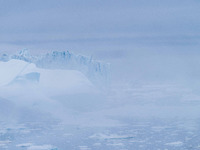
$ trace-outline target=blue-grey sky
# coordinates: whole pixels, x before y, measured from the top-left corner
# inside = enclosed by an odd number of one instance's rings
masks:
[[[121,78],[131,77],[135,79],[142,79],[148,76],[150,79],[157,78],[170,78],[171,81],[175,76],[184,78],[193,76],[198,76],[198,67],[194,68],[194,64],[200,64],[197,57],[200,56],[200,8],[200,0],[169,0],[165,1],[161,0],[0,0],[0,52],[13,51],[26,48],[38,53],[44,50],[69,50],[76,53],[81,53],[87,55],[93,55],[94,58],[111,62],[114,74],[121,74]]]

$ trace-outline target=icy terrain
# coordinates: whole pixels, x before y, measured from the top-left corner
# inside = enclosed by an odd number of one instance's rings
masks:
[[[122,84],[114,83],[106,92],[102,90],[102,86],[107,86],[109,78],[109,64],[97,62],[87,57],[81,56],[73,56],[73,58],[67,58],[72,54],[68,52],[55,52],[38,56],[33,56],[27,53],[27,51],[23,51],[18,54],[12,55],[3,54],[1,57],[0,66],[1,75],[0,82],[0,149],[5,150],[99,150],[155,150],[159,150],[163,149],[167,150],[186,150],[191,149],[198,150],[200,147],[199,142],[200,138],[198,133],[200,129],[199,123],[200,105],[199,99],[200,97],[198,89],[193,89],[184,85],[180,85],[171,83],[157,83],[125,82]]]

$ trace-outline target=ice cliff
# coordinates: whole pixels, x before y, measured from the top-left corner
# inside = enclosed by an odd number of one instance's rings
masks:
[[[19,52],[19,53],[11,55],[6,54],[2,54],[0,57],[0,61],[6,62],[13,59],[21,60],[26,62],[35,64],[37,68],[47,69],[56,70],[54,69],[71,70],[75,70],[79,71],[85,75],[90,81],[96,85],[101,87],[103,86],[107,86],[109,82],[109,77],[110,65],[107,63],[96,61],[91,58],[93,57],[89,57],[80,55],[76,55],[67,51],[60,52],[58,51],[53,51],[53,52],[40,55],[34,55],[30,54],[28,50],[23,50]]]

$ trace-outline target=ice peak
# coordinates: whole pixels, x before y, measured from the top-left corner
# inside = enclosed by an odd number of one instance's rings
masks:
[[[30,56],[29,50],[28,49],[24,49],[20,51],[19,50],[19,54],[18,52],[19,56],[24,56],[25,57]]]
[[[27,62],[33,62],[33,55],[32,57],[28,49],[24,49],[15,54],[11,56],[11,59],[16,59],[23,60]]]

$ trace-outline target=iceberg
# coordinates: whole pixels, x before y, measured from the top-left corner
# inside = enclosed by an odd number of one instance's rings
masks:
[[[24,86],[25,84],[30,86],[36,86],[41,90],[50,95],[54,93],[58,93],[77,92],[89,90],[91,88],[92,90],[93,85],[84,74],[79,71],[74,70],[54,69],[48,69],[38,68],[35,64],[28,62],[22,61],[24,60],[11,59],[10,61],[4,62],[0,62],[1,77],[0,80],[0,87],[3,87],[13,85]]]
[[[57,69],[64,70],[75,70],[80,72],[86,76],[93,84],[98,86],[99,87],[105,87],[109,85],[110,71],[110,64],[93,60],[92,57],[89,57],[80,55],[76,55],[67,51],[60,52],[58,51],[53,51],[53,52],[40,55],[31,55],[28,50],[23,50],[18,53],[13,55],[3,54],[0,57],[0,61],[3,62],[7,62],[10,60],[20,60],[29,63],[34,64],[37,68],[53,70]]]
[[[109,64],[94,61],[90,58],[83,56],[75,55],[68,52],[53,52],[49,54],[40,55],[34,56],[26,51],[22,51],[22,52],[12,55],[3,54],[0,58],[0,98],[6,99],[10,101],[14,104],[21,109],[21,107],[26,108],[30,112],[31,116],[36,110],[42,113],[50,113],[53,117],[65,120],[66,115],[64,115],[69,109],[73,109],[79,111],[86,111],[97,108],[104,103],[104,87],[101,87],[106,84],[109,71]],[[23,121],[30,118],[22,115]],[[25,113],[20,111],[16,110],[20,115]],[[34,115],[36,119],[38,115]]]

